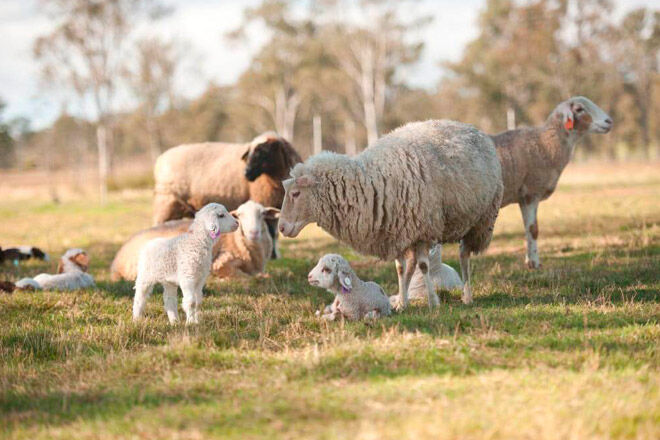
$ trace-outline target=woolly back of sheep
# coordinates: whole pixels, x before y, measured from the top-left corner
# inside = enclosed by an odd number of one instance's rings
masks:
[[[493,143],[489,137],[470,125],[444,120],[432,120],[407,124],[385,136],[353,159],[346,156],[332,153],[322,153],[295,167],[292,171],[293,178],[311,174],[317,183],[311,188],[316,222],[333,235],[363,253],[375,255],[386,260],[394,259],[417,242],[457,242],[483,218],[492,215],[493,205],[498,209],[502,191],[501,172]]]

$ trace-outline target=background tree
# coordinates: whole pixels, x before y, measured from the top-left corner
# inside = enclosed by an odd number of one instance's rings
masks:
[[[5,169],[12,167],[15,163],[15,142],[10,132],[10,125],[3,120],[3,115],[6,105],[4,101],[0,100],[0,168]]]

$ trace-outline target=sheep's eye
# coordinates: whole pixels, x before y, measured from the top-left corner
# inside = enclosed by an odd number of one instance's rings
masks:
[[[300,191],[298,190],[291,192],[291,194],[292,198],[296,198],[300,195]]]
[[[322,270],[323,273],[330,273],[331,271],[328,267],[324,267]]]
[[[218,217],[220,218],[224,218],[225,216],[225,214],[219,214]]]
[[[584,109],[581,107],[579,107],[576,109],[576,113],[580,114],[584,112]]]

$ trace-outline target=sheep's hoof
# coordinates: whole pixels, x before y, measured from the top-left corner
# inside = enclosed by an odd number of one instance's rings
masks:
[[[400,299],[399,295],[395,295],[391,297],[390,298],[390,304],[393,309],[398,312],[402,311],[407,307],[408,303],[403,301],[404,300]]]
[[[529,269],[533,269],[531,270],[543,268],[542,267],[542,264],[539,262],[531,261],[531,260],[526,262],[528,270]]]
[[[472,303],[473,301],[473,299],[472,294],[470,289],[466,289],[465,291],[464,289],[461,299],[463,303],[463,304],[468,305]]]

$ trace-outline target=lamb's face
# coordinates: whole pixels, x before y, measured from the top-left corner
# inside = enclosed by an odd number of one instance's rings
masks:
[[[580,133],[596,133],[603,134],[607,133],[611,130],[613,123],[612,119],[598,106],[586,97],[578,96],[570,99],[562,103],[557,107],[556,112],[562,119],[565,129],[570,132],[574,130]]]
[[[245,177],[251,182],[255,180],[262,174],[280,174],[286,165],[286,160],[284,148],[285,140],[273,133],[268,133],[255,138],[252,142],[250,147],[241,158],[246,162]]]
[[[327,254],[322,257],[314,268],[308,273],[308,281],[310,285],[321,287],[326,289],[333,290],[341,288],[344,293],[350,292],[352,288],[352,284],[350,276],[350,268],[349,264],[342,256],[335,254]]]
[[[257,242],[261,240],[263,234],[268,234],[265,220],[275,219],[279,217],[279,209],[270,207],[267,208],[260,204],[253,201],[248,201],[240,206],[230,214],[239,220],[241,233],[249,242]]]
[[[195,221],[201,221],[204,228],[214,240],[218,238],[220,234],[225,233],[232,232],[238,229],[238,222],[227,210],[223,205],[215,203],[211,203],[206,205],[199,211],[195,214]]]
[[[291,237],[296,237],[306,225],[312,222],[316,221],[313,200],[314,196],[312,189],[316,184],[312,176],[306,175],[302,175],[304,176],[288,179],[282,182],[285,190],[285,194],[280,215],[279,230],[284,236]]]
[[[64,253],[60,259],[58,266],[57,272],[62,273],[66,272],[74,268],[74,266],[84,272],[88,271],[90,259],[88,255],[83,249],[77,248],[69,249]]]

